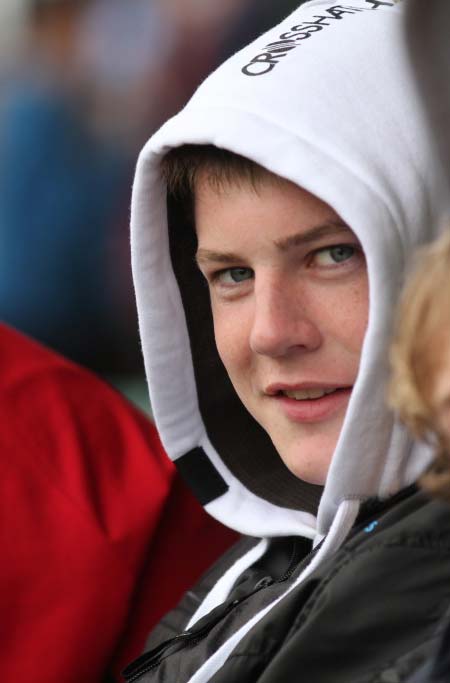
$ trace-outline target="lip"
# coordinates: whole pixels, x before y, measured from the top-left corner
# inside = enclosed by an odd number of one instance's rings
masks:
[[[281,392],[314,389],[328,390],[331,389],[352,389],[348,384],[334,383],[328,383],[313,381],[309,382],[303,382],[294,384],[290,383],[274,383],[267,386],[264,390],[265,395],[275,396]]]
[[[277,402],[286,417],[291,421],[302,423],[314,423],[324,421],[332,417],[347,406],[353,387],[348,385],[344,386],[334,386],[329,384],[313,383],[304,383],[295,385],[285,385],[277,384],[268,386],[265,392],[267,397]],[[280,394],[281,391],[289,391],[309,389],[337,389],[335,393],[329,394],[317,399],[306,399],[299,401]]]

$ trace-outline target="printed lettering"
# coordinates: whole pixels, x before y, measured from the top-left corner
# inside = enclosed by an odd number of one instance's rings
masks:
[[[353,15],[359,12],[364,12],[370,9],[377,9],[384,6],[393,7],[398,0],[391,2],[383,0],[365,0],[366,4],[372,7],[358,7],[347,5],[337,4],[323,10],[327,15],[313,15],[313,18],[291,27],[290,31],[281,34],[278,40],[271,43],[264,48],[265,51],[255,57],[245,66],[241,70],[245,75],[252,76],[264,75],[272,71],[279,62],[281,58],[286,56],[288,52],[299,46],[302,41],[308,39],[315,33],[333,25],[333,20],[341,21],[348,15]]]
[[[270,72],[276,65],[278,63],[276,59],[274,59],[270,53],[263,53],[254,58],[250,63],[243,67],[242,71],[245,75],[252,76],[257,76],[265,74]]]
[[[281,39],[292,39],[301,40],[311,36],[315,32],[323,30],[323,26],[318,26],[305,24],[303,30],[293,31],[285,33],[280,36]]]
[[[306,28],[315,27],[319,27],[319,31],[322,27],[331,26],[327,22],[333,17],[327,17],[323,15],[314,15],[315,21],[310,20],[303,22],[300,25],[296,25],[291,28],[291,31],[302,31]]]
[[[294,41],[279,41],[277,42],[269,43],[265,48],[271,53],[279,51],[287,51],[296,47],[296,46]]]
[[[312,32],[304,30],[304,31],[299,32],[291,33],[291,35],[295,36],[295,41],[298,42],[305,39],[310,37],[312,34]],[[285,35],[287,34],[282,34]]]
[[[275,48],[271,48],[270,53],[272,54],[276,54],[280,56],[285,56],[288,51],[297,48],[296,44],[288,46]]]
[[[324,22],[326,22],[331,18],[321,15],[314,15],[314,18],[317,20],[313,22],[307,22],[312,24],[313,25],[328,26],[331,24]]]
[[[332,17],[339,20],[343,19],[343,16],[347,14],[354,14],[354,10],[352,9],[343,8],[342,5],[337,5],[335,6],[330,8],[326,10]]]
[[[313,35],[314,31],[306,31],[304,32],[299,34],[297,38],[296,39],[297,42],[308,39],[309,38]]]
[[[381,6],[394,6],[394,2],[387,2],[379,0],[364,0],[367,2],[366,3],[370,4],[372,9],[377,9]]]
[[[280,35],[280,39],[283,40],[290,40],[295,38],[301,32],[294,31],[290,31]]]

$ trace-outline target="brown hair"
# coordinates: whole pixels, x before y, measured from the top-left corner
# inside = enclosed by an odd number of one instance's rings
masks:
[[[433,403],[433,393],[437,372],[443,361],[446,347],[450,348],[450,230],[437,241],[419,252],[415,267],[404,289],[400,304],[395,334],[391,350],[392,377],[389,394],[391,406],[398,411],[400,418],[418,438],[431,441],[437,448],[437,456],[431,468],[422,479],[421,484],[433,494],[450,500],[450,456],[447,449],[450,439],[440,432],[436,422],[436,407]]]
[[[274,182],[278,177],[257,163],[245,157],[225,149],[208,144],[199,145],[193,144],[187,144],[171,149],[161,160],[161,172],[166,182],[168,195],[179,201],[192,212],[195,194],[196,182],[199,176],[205,177],[212,188],[219,191],[229,184],[249,183],[256,190],[261,182],[269,178]]]

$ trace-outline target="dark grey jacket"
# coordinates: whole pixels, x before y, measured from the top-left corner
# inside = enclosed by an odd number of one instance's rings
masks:
[[[300,585],[274,607],[242,640],[223,666],[210,680],[214,683],[397,683],[407,680],[429,656],[438,640],[443,616],[450,606],[450,509],[446,504],[429,500],[424,493],[409,489],[382,505],[376,502],[366,504],[350,537],[334,556],[327,560]],[[198,604],[197,589],[188,595],[178,609],[157,628],[148,643],[153,649],[127,668],[124,676],[129,683],[181,683],[186,682],[211,654],[248,619],[284,592],[311,558],[308,542],[301,539],[285,538],[272,543],[265,557],[241,577],[226,602],[195,624],[190,631],[175,633],[180,618],[187,624],[188,615]],[[200,594],[235,560],[236,549],[230,552],[198,587]],[[157,639],[165,639],[163,643],[155,647]]]

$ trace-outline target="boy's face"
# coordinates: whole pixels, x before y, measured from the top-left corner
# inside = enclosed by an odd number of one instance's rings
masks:
[[[247,181],[227,183],[222,189],[213,188],[201,174],[196,183],[195,217],[198,242],[197,261],[209,284],[216,342],[219,354],[237,393],[247,409],[268,434],[283,461],[296,476],[312,483],[323,483],[337,442],[352,389],[357,376],[362,345],[368,318],[368,285],[365,261],[358,239],[331,208],[311,194],[284,180],[263,179],[256,189]]]

